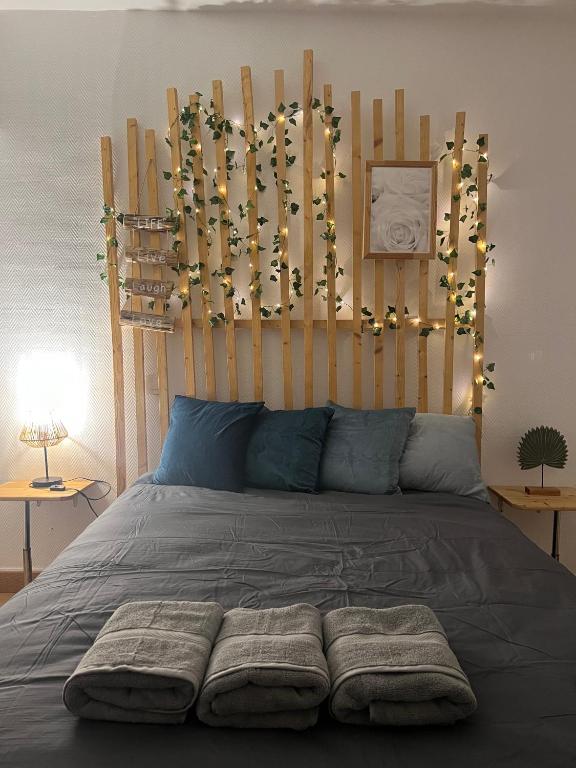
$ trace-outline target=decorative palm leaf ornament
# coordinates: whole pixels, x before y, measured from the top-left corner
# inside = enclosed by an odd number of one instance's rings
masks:
[[[565,468],[568,452],[566,439],[556,428],[541,426],[529,430],[522,438],[519,444],[517,454],[519,465],[522,470],[532,469],[541,466],[542,476],[542,487],[544,483],[544,465],[560,469]]]

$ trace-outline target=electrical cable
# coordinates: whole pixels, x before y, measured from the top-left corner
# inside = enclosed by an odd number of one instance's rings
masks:
[[[102,500],[111,492],[112,486],[108,481],[101,479],[89,478],[80,476],[61,481],[64,483],[76,480],[85,480],[108,486],[107,490],[101,495],[96,497],[92,496],[88,496],[83,490],[77,490],[77,493],[83,497],[86,500],[91,511],[95,517],[99,517],[91,502]]]

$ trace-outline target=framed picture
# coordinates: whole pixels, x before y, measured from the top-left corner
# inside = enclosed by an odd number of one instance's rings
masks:
[[[381,259],[410,259],[421,260],[435,258],[435,243],[437,196],[437,163],[430,161],[367,161],[366,172],[364,251],[366,258]]]

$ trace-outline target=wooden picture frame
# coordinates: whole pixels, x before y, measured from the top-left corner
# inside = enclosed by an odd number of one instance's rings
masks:
[[[433,259],[436,251],[435,242],[437,223],[437,163],[433,161],[412,161],[398,160],[392,161],[370,160],[366,162],[365,187],[364,248],[365,259],[400,259],[423,260]],[[375,237],[374,218],[379,215],[383,218],[379,239]],[[405,169],[413,173],[407,174],[378,172],[378,169]],[[396,219],[384,219],[384,214],[391,209],[396,215]],[[375,214],[375,202],[381,200],[379,212]],[[387,239],[390,244],[389,250],[384,244]],[[422,169],[422,173],[413,172]]]

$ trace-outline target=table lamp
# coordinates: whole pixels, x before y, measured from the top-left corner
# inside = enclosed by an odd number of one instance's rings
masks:
[[[47,419],[39,421],[31,420],[25,423],[18,438],[27,445],[33,447],[42,447],[44,451],[45,477],[36,478],[31,482],[31,486],[37,488],[47,488],[54,484],[61,483],[62,477],[49,476],[48,466],[47,447],[54,446],[58,444],[68,436],[67,430],[61,422],[50,415]]]

